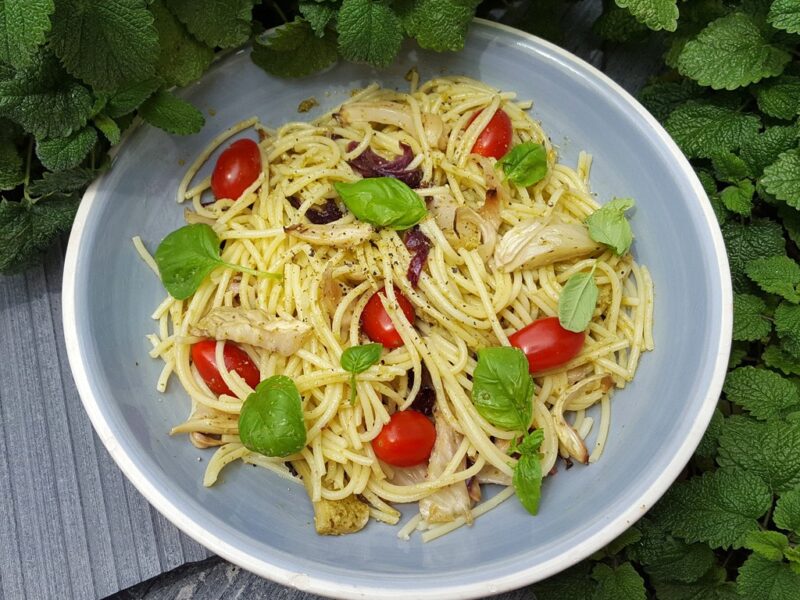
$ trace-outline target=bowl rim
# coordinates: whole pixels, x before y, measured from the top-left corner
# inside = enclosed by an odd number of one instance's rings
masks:
[[[683,442],[654,483],[623,511],[593,536],[581,542],[570,552],[498,579],[488,578],[464,585],[413,590],[415,597],[433,600],[475,598],[519,588],[554,575],[578,562],[606,545],[643,516],[669,488],[692,456],[710,421],[725,378],[732,334],[732,288],[727,255],[720,228],[701,184],[689,162],[663,127],[632,95],[600,70],[568,51],[544,39],[497,22],[476,18],[472,24],[495,30],[501,34],[531,43],[568,65],[578,67],[605,87],[643,120],[690,184],[691,190],[701,202],[701,211],[711,236],[711,244],[721,281],[720,339],[714,361],[713,374],[698,414]],[[76,280],[79,252],[86,224],[103,178],[99,177],[85,192],[76,215],[65,257],[62,288],[62,316],[68,361],[83,405],[98,436],[117,465],[138,491],[160,512],[183,532],[221,557],[264,578],[307,592],[341,598],[407,598],[409,593],[404,590],[342,583],[328,578],[285,569],[248,553],[207,530],[203,524],[185,514],[180,507],[152,482],[116,436],[115,429],[106,419],[99,399],[94,393],[79,341],[76,304]]]

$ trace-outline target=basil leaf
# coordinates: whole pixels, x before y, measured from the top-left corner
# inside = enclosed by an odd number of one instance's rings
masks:
[[[220,259],[220,242],[216,234],[208,224],[192,224],[180,228],[167,235],[156,250],[154,257],[164,286],[172,297],[180,300],[185,299],[195,292],[207,276],[217,267],[224,266],[257,276],[281,278],[281,274],[260,272],[243,266],[226,263]]]
[[[349,210],[360,220],[374,225],[397,230],[406,230],[418,223],[428,214],[424,200],[404,183],[396,179],[388,177],[378,177],[376,178],[366,178],[353,183],[335,183],[334,187]]]
[[[585,222],[588,227],[590,237],[595,241],[611,247],[617,255],[623,255],[630,247],[633,240],[633,233],[624,213],[635,206],[634,200],[630,198],[617,198],[603,206],[587,218]]]
[[[501,166],[508,180],[520,186],[527,187],[543,179],[546,175],[548,170],[546,149],[543,145],[530,141],[515,146],[496,163]]]
[[[558,315],[560,323],[563,328],[573,332],[583,332],[588,326],[597,304],[598,290],[592,271],[588,273],[577,273],[571,276],[562,290],[558,303]]]
[[[541,485],[542,481],[541,460],[539,449],[544,438],[543,430],[539,429],[525,436],[523,440],[517,447],[521,455],[514,469],[512,481],[516,494],[524,508],[532,515],[537,514],[541,496]]]
[[[356,396],[356,379],[355,375],[364,372],[371,366],[380,361],[383,348],[382,344],[373,343],[349,347],[343,352],[340,361],[341,367],[352,374],[350,380],[350,386],[351,390],[350,401],[351,405],[355,404]]]
[[[267,456],[284,457],[299,451],[305,446],[307,434],[299,391],[291,378],[281,375],[275,375],[259,383],[254,392],[248,396],[242,407],[239,418],[239,435],[244,446],[251,450]]]
[[[492,424],[509,430],[526,432],[530,423],[532,414],[533,381],[529,373],[529,366],[525,354],[517,348],[505,347],[493,347],[479,350],[477,364],[473,374],[472,400],[480,415]]]

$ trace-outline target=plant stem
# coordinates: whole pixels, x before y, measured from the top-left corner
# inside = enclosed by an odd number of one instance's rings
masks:
[[[30,174],[32,158],[33,139],[32,136],[29,140],[26,158],[26,162],[25,173],[23,184],[23,192],[24,200],[29,204],[34,204],[28,192],[28,187],[30,180]]]

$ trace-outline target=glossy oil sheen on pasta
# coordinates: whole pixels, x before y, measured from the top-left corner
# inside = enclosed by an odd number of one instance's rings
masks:
[[[240,459],[305,485],[317,513],[330,508],[347,512],[355,502],[366,504],[370,517],[394,525],[401,518],[394,503],[420,502],[420,512],[399,530],[402,538],[419,529],[427,541],[469,522],[514,494],[510,484],[515,460],[506,453],[514,433],[493,426],[477,413],[470,396],[477,349],[508,344],[508,335],[538,318],[556,315],[560,290],[571,275],[594,267],[600,297],[581,353],[561,368],[535,375],[534,426],[543,430],[542,473],[550,472],[559,456],[590,463],[600,458],[609,430],[611,393],[633,379],[641,352],[652,349],[653,288],[648,271],[627,253],[619,257],[606,248],[549,262],[516,264],[512,236],[531,241],[546,227],[581,223],[599,207],[588,187],[590,156],[581,153],[576,169],[558,163],[556,152],[540,125],[527,114],[530,104],[465,77],[439,78],[418,86],[415,73],[408,94],[370,86],[354,94],[343,106],[311,123],[294,122],[271,132],[252,118],[221,134],[188,171],[180,187],[178,200],[192,202],[185,219],[209,224],[224,242],[223,261],[284,275],[282,280],[260,278],[219,267],[188,300],[166,299],[153,314],[159,325],[150,355],[166,362],[157,386],[162,392],[174,373],[192,401],[188,419],[174,428],[200,447],[218,446],[207,467],[204,484],[213,485],[222,467]],[[237,438],[239,408],[252,390],[238,375],[219,368],[233,396],[212,394],[189,360],[198,322],[215,307],[259,308],[272,318],[296,318],[312,326],[301,347],[288,356],[244,344],[264,378],[278,373],[292,378],[300,391],[308,434],[306,448],[287,458],[271,458],[247,450]],[[337,195],[332,184],[361,179],[347,163],[368,148],[389,159],[402,153],[401,144],[409,146],[415,156],[409,168],[421,168],[423,185],[417,191],[428,203],[429,215],[419,226],[433,245],[416,289],[406,277],[410,256],[400,232],[369,227],[349,214],[329,225],[311,226],[303,216],[308,209]],[[443,446],[435,464],[398,470],[378,462],[370,444],[393,412],[411,407],[423,381],[424,368],[435,391],[437,442]],[[264,172],[239,198],[202,204],[210,180],[189,184],[216,147],[246,129],[258,132]],[[547,147],[549,168],[545,178],[527,189],[503,180],[493,160],[469,152],[498,107],[511,117],[514,144],[532,140]],[[369,296],[383,287],[387,292],[384,304],[405,343],[358,377],[356,405],[349,404],[349,374],[339,366],[342,350],[365,341],[358,323]],[[393,285],[413,303],[417,319],[412,326],[398,307]],[[508,486],[488,501],[478,502],[480,482]],[[223,365],[223,342],[217,344],[217,366]],[[587,416],[586,409],[599,404],[599,417]],[[594,430],[595,443],[588,449],[583,440]]]

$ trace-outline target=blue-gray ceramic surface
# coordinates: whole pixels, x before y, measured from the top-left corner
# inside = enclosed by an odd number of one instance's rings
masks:
[[[84,404],[99,434],[126,475],[172,521],[214,551],[266,577],[318,593],[336,596],[458,598],[483,596],[538,580],[565,568],[607,543],[647,511],[679,473],[705,430],[720,389],[729,347],[731,296],[727,263],[719,231],[701,188],[689,166],[657,123],[619,87],[583,62],[545,42],[496,25],[476,21],[463,52],[441,55],[406,45],[396,65],[384,72],[345,63],[304,80],[276,80],[253,65],[245,50],[219,61],[200,81],[180,93],[208,116],[202,132],[186,138],[143,125],[126,138],[111,170],[87,192],[70,242],[64,286],[65,328],[72,367]],[[415,65],[424,79],[443,74],[465,74],[534,101],[533,116],[542,121],[566,164],[575,165],[580,149],[594,155],[590,185],[601,202],[627,195],[638,201],[631,220],[636,237],[634,255],[650,268],[655,285],[655,352],[644,355],[634,382],[614,396],[609,442],[599,463],[563,470],[545,480],[539,516],[531,517],[514,498],[474,523],[429,544],[398,540],[395,528],[372,521],[360,534],[323,538],[314,532],[311,506],[302,487],[292,485],[263,470],[238,463],[226,469],[216,487],[205,489],[201,482],[211,452],[195,449],[184,436],[169,437],[168,430],[187,416],[189,401],[175,379],[163,396],[154,389],[162,364],[149,358],[145,335],[157,326],[150,315],[166,294],[157,279],[139,258],[129,240],[139,234],[151,252],[167,233],[183,224],[183,207],[174,202],[177,186],[187,166],[212,138],[238,121],[256,115],[269,126],[312,117],[344,100],[351,89],[376,81],[405,90],[404,74]],[[298,115],[297,104],[313,96],[321,105],[309,114]]]

